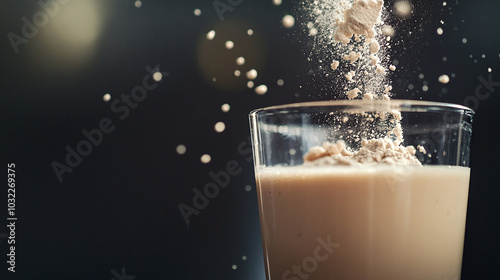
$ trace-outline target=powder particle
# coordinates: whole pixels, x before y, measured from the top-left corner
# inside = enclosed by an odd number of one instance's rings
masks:
[[[226,41],[225,45],[226,49],[232,49],[234,46],[234,42],[230,41]]]
[[[380,49],[380,45],[377,40],[373,39],[372,39],[370,43],[369,49],[370,47],[370,52],[373,54],[377,53]]]
[[[256,79],[258,74],[256,70],[254,69],[249,70],[246,74],[246,76],[249,80],[253,80]]]
[[[229,112],[230,108],[230,105],[226,103],[222,105],[221,106],[221,111],[227,113],[225,112]]]
[[[339,61],[334,60],[331,65],[332,70],[336,70],[340,64]]]
[[[411,4],[409,1],[405,0],[398,0],[394,5],[394,10],[395,14],[403,18],[407,18],[411,16],[412,10],[413,9]]]
[[[379,65],[377,65],[376,72],[378,74],[386,73],[385,72],[385,68],[383,66]]]
[[[255,92],[260,95],[262,95],[266,94],[268,89],[266,85],[259,85],[259,86],[255,88]]]
[[[201,156],[200,161],[205,164],[209,163],[211,160],[211,156],[209,154],[205,154]]]
[[[214,126],[214,130],[218,133],[220,133],[224,131],[225,130],[225,126],[224,122],[217,122]]]
[[[374,26],[381,22],[381,12],[383,4],[383,0],[354,0],[354,2],[350,8],[344,11],[344,20],[336,22],[338,27],[334,35],[334,39],[346,45],[350,42],[350,38],[354,35],[365,35],[367,41],[368,41],[375,37],[376,32],[375,31]]]
[[[348,81],[352,81],[352,80],[355,75],[355,71],[352,71],[348,72],[345,76]]]
[[[294,26],[295,22],[295,20],[293,16],[289,15],[285,15],[282,20],[282,25],[286,28],[292,28]]]
[[[439,82],[445,84],[449,83],[450,79],[448,75],[443,75],[438,78]]]
[[[418,151],[424,154],[426,154],[427,153],[425,148],[422,146],[418,145],[417,147]]]
[[[372,54],[370,57],[371,65],[375,66],[376,65],[378,64],[380,60],[379,59],[377,56]]]
[[[353,63],[361,57],[361,53],[357,52],[350,52],[349,54],[344,56],[344,59],[350,61],[352,65]]]
[[[238,57],[236,60],[236,64],[240,66],[244,65],[245,63],[245,58],[243,57]]]
[[[381,29],[383,35],[393,37],[395,35],[395,31],[393,27],[389,25],[383,25]]]
[[[180,146],[179,144],[176,148],[176,152],[180,155],[182,155],[186,153],[186,149],[187,150],[185,145],[180,144]]]
[[[209,40],[213,40],[216,34],[217,33],[213,30],[209,31],[206,35],[206,38]]]
[[[103,95],[103,101],[105,102],[109,102],[111,99],[111,95],[109,93],[105,93],[107,94]]]
[[[391,71],[395,71],[396,70],[396,66],[392,65],[390,65],[389,68]]]
[[[374,99],[373,94],[369,93],[365,93],[363,97],[363,99],[368,100],[372,100]]]
[[[356,98],[361,91],[357,88],[354,88],[354,89],[347,92],[347,95],[348,99],[352,99]]]

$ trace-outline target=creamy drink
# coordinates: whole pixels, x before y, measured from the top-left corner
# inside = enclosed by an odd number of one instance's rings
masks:
[[[355,280],[365,279],[376,280],[427,279],[460,279],[468,190],[470,169],[465,167],[432,166],[394,167],[385,166],[363,167],[271,167],[258,170],[257,181],[260,205],[261,226],[268,280],[283,279]]]

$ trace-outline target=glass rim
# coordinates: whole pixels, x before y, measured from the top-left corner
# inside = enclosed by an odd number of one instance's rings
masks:
[[[280,105],[270,106],[253,110],[249,114],[249,116],[255,116],[263,113],[277,111],[283,111],[293,109],[320,108],[338,108],[343,107],[351,109],[359,109],[375,111],[379,108],[379,110],[400,110],[404,112],[420,112],[431,111],[430,108],[434,108],[443,111],[449,110],[454,111],[462,111],[469,112],[474,115],[475,111],[465,106],[457,104],[431,101],[396,99],[390,100],[341,100],[321,101],[317,101],[294,103]]]

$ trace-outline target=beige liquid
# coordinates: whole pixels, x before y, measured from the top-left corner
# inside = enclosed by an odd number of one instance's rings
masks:
[[[317,167],[313,168],[299,167],[273,167],[260,170],[257,177],[263,242],[268,280],[294,279],[345,280],[406,280],[410,279],[427,280],[460,279],[470,169],[462,167]]]

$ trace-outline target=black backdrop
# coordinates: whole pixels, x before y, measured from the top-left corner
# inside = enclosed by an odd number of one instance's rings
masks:
[[[249,156],[247,115],[250,110],[269,105],[333,98],[328,90],[332,81],[324,77],[307,58],[312,46],[305,33],[305,18],[299,16],[297,1],[276,6],[270,1],[142,1],[139,8],[134,0],[86,1],[59,1],[44,10],[37,1],[0,1],[0,81],[2,140],[1,155],[4,172],[0,235],[0,279],[133,279],[225,279],[265,279],[264,274],[253,169]],[[462,104],[476,108],[471,164],[472,174],[462,279],[498,279],[500,258],[498,158],[499,117],[500,67],[500,4],[495,1],[449,1],[445,7],[441,1],[413,1],[415,16],[399,21],[398,38],[405,38],[405,44],[393,44],[392,57],[398,61],[398,71],[393,75],[395,98],[435,100]],[[238,167],[226,186],[199,212],[189,216],[189,227],[178,209],[181,204],[192,205],[193,189],[215,181],[212,175],[226,170],[229,161]],[[7,236],[7,166],[15,162],[16,182],[15,273],[8,272],[7,255],[10,251]],[[262,96],[247,87],[245,72],[253,68],[259,70],[255,85],[266,84],[269,92]],[[296,15],[296,26],[285,30],[280,22],[284,14]],[[453,77],[448,85],[439,84],[436,78],[445,73]],[[150,72],[162,72],[160,83],[150,79]],[[235,59],[240,56],[247,58],[244,66],[236,66]],[[204,35],[213,28],[217,33],[211,42]],[[218,121],[226,125],[220,134],[213,129]],[[95,144],[87,145],[85,133],[93,134]],[[203,154],[211,155],[211,162],[204,164],[199,160]],[[79,148],[87,157],[67,156]],[[213,4],[227,8],[220,18]],[[228,39],[236,44],[230,51],[223,46]],[[26,20],[39,22],[34,28],[26,27]],[[184,155],[175,151],[180,144],[186,147]],[[61,169],[60,179],[54,171],[54,163]],[[229,112],[222,112],[221,105],[230,104]],[[234,77],[236,68],[242,72],[242,77]],[[440,37],[436,31],[439,26],[445,31]],[[103,101],[104,94],[110,94],[110,102]],[[196,8],[201,9],[201,16],[193,15]],[[134,93],[137,101],[125,99]],[[248,28],[255,32],[251,37],[247,33]],[[388,8],[395,1],[385,1]]]

